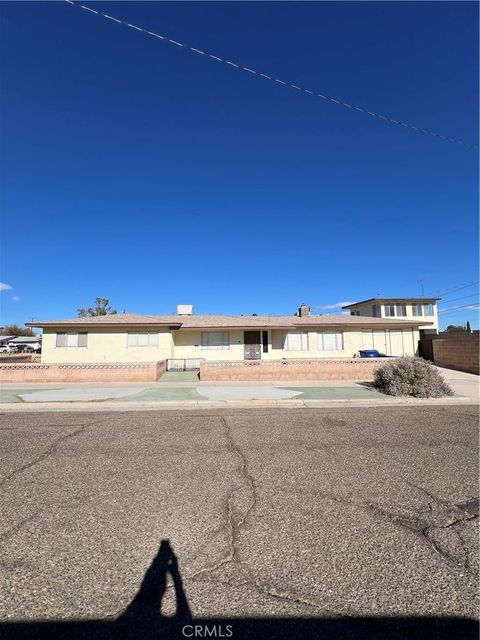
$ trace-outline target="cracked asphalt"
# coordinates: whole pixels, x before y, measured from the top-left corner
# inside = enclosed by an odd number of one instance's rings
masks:
[[[317,409],[214,410],[193,412],[33,413],[0,415],[1,442],[0,567],[0,621],[7,622],[22,620],[115,619],[125,610],[136,594],[162,540],[168,539],[177,557],[184,590],[193,618],[301,618],[413,616],[476,618],[478,609],[478,409],[474,406]],[[172,589],[167,589],[162,612],[174,612]]]

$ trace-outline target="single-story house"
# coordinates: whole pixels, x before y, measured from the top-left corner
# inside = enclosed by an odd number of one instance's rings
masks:
[[[177,315],[162,316],[127,313],[95,317],[31,322],[26,326],[43,328],[42,363],[60,363],[149,362],[179,358],[224,361],[341,358],[350,358],[361,349],[376,349],[388,355],[415,355],[418,349],[419,327],[426,324],[423,318],[385,318],[350,315],[312,315],[308,306],[302,305],[296,314],[289,316],[252,316],[194,315],[192,305],[179,305]]]
[[[23,336],[13,337],[6,342],[6,346],[10,348],[24,349],[33,350],[35,351],[41,348],[41,344],[42,338],[38,335],[34,335],[32,336]]]

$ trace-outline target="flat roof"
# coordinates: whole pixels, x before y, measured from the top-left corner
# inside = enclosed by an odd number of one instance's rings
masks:
[[[378,303],[390,302],[394,303],[399,302],[399,303],[416,302],[434,302],[442,299],[441,298],[435,297],[407,297],[409,298],[401,297],[390,297],[388,298],[373,298],[349,304],[342,307],[342,309],[348,309],[362,304],[379,302]]]

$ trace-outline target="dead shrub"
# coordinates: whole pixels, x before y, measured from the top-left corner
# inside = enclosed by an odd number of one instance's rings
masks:
[[[454,395],[452,390],[435,367],[422,358],[405,356],[387,362],[375,370],[373,383],[376,389],[388,395],[395,396],[411,396],[421,398],[435,398]]]

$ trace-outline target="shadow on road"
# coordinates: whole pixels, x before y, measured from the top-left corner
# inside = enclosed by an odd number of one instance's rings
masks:
[[[163,540],[156,556],[147,571],[138,592],[122,615],[113,620],[41,621],[0,623],[0,640],[14,640],[133,640],[201,638],[213,638],[295,640],[423,640],[427,639],[444,640],[469,640],[478,638],[478,625],[473,619],[453,618],[372,617],[314,618],[221,618],[201,619],[192,617],[183,586],[176,557],[168,540]],[[168,574],[172,579],[176,605],[175,616],[162,615],[162,601],[166,592]]]

